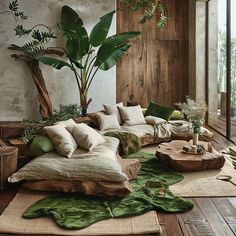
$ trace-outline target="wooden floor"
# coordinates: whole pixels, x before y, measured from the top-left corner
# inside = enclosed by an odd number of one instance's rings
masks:
[[[227,236],[236,235],[236,197],[224,198],[213,198],[189,198],[195,205],[194,209],[186,213],[180,214],[168,214],[158,213],[158,218],[161,225],[163,231],[162,236],[211,236],[215,235],[220,236]],[[0,192],[0,214],[2,213],[9,203],[14,197],[18,190],[19,190],[20,186],[16,186],[16,187],[6,190]],[[219,151],[233,145],[232,143],[228,141],[219,134],[215,133],[213,142],[213,146]],[[7,235],[5,234],[0,234],[1,235]]]

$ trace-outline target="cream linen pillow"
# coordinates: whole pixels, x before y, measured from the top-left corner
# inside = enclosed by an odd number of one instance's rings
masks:
[[[122,121],[119,110],[118,111],[118,107],[122,107],[124,106],[122,101],[121,103],[119,103],[115,105],[104,104],[103,106],[104,106],[105,113],[108,115],[115,114],[117,117],[117,119],[120,125],[122,124]]]
[[[151,125],[160,124],[164,122],[166,122],[166,120],[158,117],[152,116],[146,116],[145,119],[146,123]]]
[[[78,146],[75,140],[71,134],[66,129],[62,124],[56,124],[58,125],[44,127],[44,129],[49,137],[54,144],[56,149],[59,154],[68,157],[69,159]]]
[[[97,146],[102,144],[106,142],[106,141],[103,136],[96,131],[94,129],[83,123],[79,124],[77,124],[71,127],[68,127],[68,129],[71,133],[75,139],[78,145],[83,148],[90,151]]]
[[[136,106],[126,107],[118,107],[123,122],[125,123],[123,124],[128,126],[130,125],[145,124],[146,122],[143,114],[140,105]]]
[[[97,112],[96,117],[97,118],[99,125],[101,131],[102,131],[110,129],[119,129],[121,128],[118,121],[117,116],[114,114],[109,115],[99,114]]]
[[[62,125],[66,128],[77,124],[76,123],[71,117],[70,119],[63,121],[58,122],[55,124],[59,124]]]

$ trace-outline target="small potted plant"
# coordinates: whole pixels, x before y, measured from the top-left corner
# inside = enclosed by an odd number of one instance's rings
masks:
[[[192,131],[193,135],[192,146],[191,145],[189,149],[188,147],[188,152],[199,153],[203,154],[202,145],[198,144],[199,133],[201,132],[201,127],[203,126],[205,119],[205,114],[207,110],[207,107],[205,101],[200,101],[196,102],[193,100],[187,97],[187,102],[185,103],[178,103],[177,105],[181,108],[183,113],[186,115],[187,119],[190,123],[191,124],[190,128]],[[186,148],[187,147],[184,147],[184,151],[187,151]]]

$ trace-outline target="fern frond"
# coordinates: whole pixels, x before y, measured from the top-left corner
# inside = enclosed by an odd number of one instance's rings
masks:
[[[9,3],[8,7],[11,11],[16,12],[18,11],[18,4],[17,0],[14,0],[10,3]]]
[[[30,55],[33,56],[40,54],[44,49],[44,48],[38,41],[34,40],[31,42],[29,42],[23,45],[22,48],[25,53]]]
[[[15,30],[15,35],[18,35],[20,37],[27,35],[31,33],[31,30],[26,29],[21,25],[17,25],[14,30]]]
[[[18,19],[18,17],[22,19],[22,20],[27,19],[28,19],[28,16],[24,15],[24,13],[22,12],[14,12],[14,14]]]

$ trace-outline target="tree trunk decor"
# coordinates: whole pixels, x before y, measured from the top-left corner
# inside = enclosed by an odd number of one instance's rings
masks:
[[[46,85],[42,72],[39,66],[39,61],[35,59],[31,56],[24,53],[25,54],[11,54],[11,57],[15,59],[15,60],[19,60],[25,62],[29,68],[35,85],[37,89],[38,93],[37,97],[39,102],[39,111],[43,119],[45,119],[52,115],[52,105]],[[46,49],[41,52],[42,55],[47,54],[55,54],[60,56],[64,55],[64,53],[58,50],[52,49]],[[16,45],[11,44],[8,48],[8,49],[12,50],[21,51],[22,53],[22,49]]]

